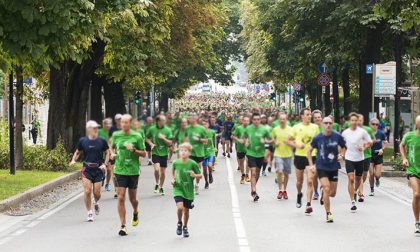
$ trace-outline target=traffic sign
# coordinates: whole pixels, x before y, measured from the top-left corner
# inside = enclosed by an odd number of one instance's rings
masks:
[[[297,91],[301,90],[301,85],[299,84],[293,84],[293,88],[296,92]]]
[[[373,74],[373,65],[371,64],[366,64],[366,74]]]
[[[327,71],[327,64],[323,61],[321,61],[318,65],[318,69],[320,73],[326,73]]]
[[[396,62],[387,62],[389,63],[381,64],[376,64],[375,66],[374,77],[374,85],[375,89],[374,91],[375,96],[380,96],[395,95],[396,93]]]
[[[331,77],[327,74],[325,73],[321,73],[320,75],[319,73],[317,80],[319,85],[321,86],[325,86],[329,85],[331,81]]]

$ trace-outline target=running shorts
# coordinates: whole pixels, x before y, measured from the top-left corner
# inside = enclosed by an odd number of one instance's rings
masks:
[[[198,162],[198,164],[203,162],[204,158],[205,157],[200,157],[190,156],[190,159],[194,160],[197,164]]]
[[[195,208],[194,207],[194,204],[192,200],[189,200],[184,198],[180,196],[175,196],[174,199],[176,203],[178,203],[183,202],[184,208],[191,209]]]
[[[167,168],[168,160],[168,156],[162,156],[152,155],[152,163],[154,164],[159,163],[161,168]]]
[[[329,181],[333,182],[337,182],[338,180],[338,170],[333,171],[319,170],[317,168],[317,172],[319,179],[326,177]]]
[[[215,158],[214,156],[209,156],[211,157],[204,158],[203,163],[202,161],[202,166],[205,167],[207,167],[209,164],[210,163],[214,164]]]
[[[151,147],[146,141],[145,143],[145,148],[146,152],[151,152]]]
[[[345,160],[346,172],[349,173],[355,173],[355,175],[359,177],[363,175],[364,163],[364,161],[353,161]]]
[[[138,183],[139,175],[126,175],[114,174],[114,175],[116,179],[116,183],[117,183],[116,187],[119,187],[131,189],[137,189]]]
[[[268,145],[270,146],[266,146],[265,149],[268,150],[272,153],[274,153],[275,150],[273,145]]]
[[[294,164],[297,169],[300,170],[304,170],[309,164],[309,163],[306,156],[295,156],[294,160]],[[312,157],[314,165],[316,162],[316,157]]]
[[[366,158],[365,160],[364,158],[363,165],[363,170],[364,172],[368,172],[369,170],[370,165],[371,161],[371,158]]]
[[[247,155],[248,167],[251,168],[256,168],[261,169],[263,165],[264,159],[264,157],[258,158],[250,156]]]
[[[383,155],[379,155],[378,153],[372,153],[371,163],[375,165],[378,165],[383,164]]]
[[[279,173],[291,174],[292,163],[292,159],[291,157],[287,158],[275,157],[275,162],[276,172]]]
[[[85,178],[89,180],[93,183],[95,183],[102,182],[104,175],[101,169],[97,167],[95,168],[87,168],[84,166],[81,171],[82,177],[83,178]]]
[[[244,152],[237,152],[237,158],[240,159],[244,159],[246,155],[246,153]]]

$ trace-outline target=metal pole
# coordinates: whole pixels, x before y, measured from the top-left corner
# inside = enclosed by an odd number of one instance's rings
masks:
[[[154,94],[155,96],[154,87],[153,85],[150,92],[150,115],[153,116],[154,116],[155,104],[155,99]]]
[[[291,105],[291,89],[290,84],[288,89],[289,99],[289,109],[288,113],[291,113],[292,110]]]
[[[374,114],[375,110],[374,106],[375,94],[375,82],[374,78],[376,78],[375,75],[376,75],[375,64],[372,64],[373,68],[372,81],[372,99],[371,103],[372,103],[371,107],[372,115]],[[369,121],[372,118],[368,118]]]
[[[399,32],[400,33],[396,34],[395,41],[395,50],[396,72],[396,91],[394,105],[394,126],[393,124],[394,129],[393,140],[394,140],[393,144],[394,148],[394,157],[396,158],[399,152],[399,144],[400,140],[399,131],[399,125],[400,111],[399,104],[400,96],[398,88],[400,87],[402,80],[402,34]]]
[[[10,169],[10,173],[11,175],[15,175],[15,167],[14,138],[14,107],[13,84],[13,71],[11,71],[9,77],[9,149]]]

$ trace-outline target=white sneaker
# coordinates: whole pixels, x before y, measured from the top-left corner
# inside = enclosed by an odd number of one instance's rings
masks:
[[[198,195],[199,195],[199,186],[197,183],[195,186],[195,194]]]
[[[99,215],[100,211],[99,203],[95,203],[94,206],[96,216],[97,215]]]
[[[87,221],[89,222],[93,222],[94,220],[93,212],[92,211],[88,211],[87,217]]]
[[[415,232],[416,236],[419,236],[420,234],[420,223],[416,223],[415,226]]]

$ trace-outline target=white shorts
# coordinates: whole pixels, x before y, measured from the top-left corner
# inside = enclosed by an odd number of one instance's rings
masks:
[[[291,157],[287,158],[275,157],[276,172],[279,173],[291,174],[292,160],[292,158]]]

